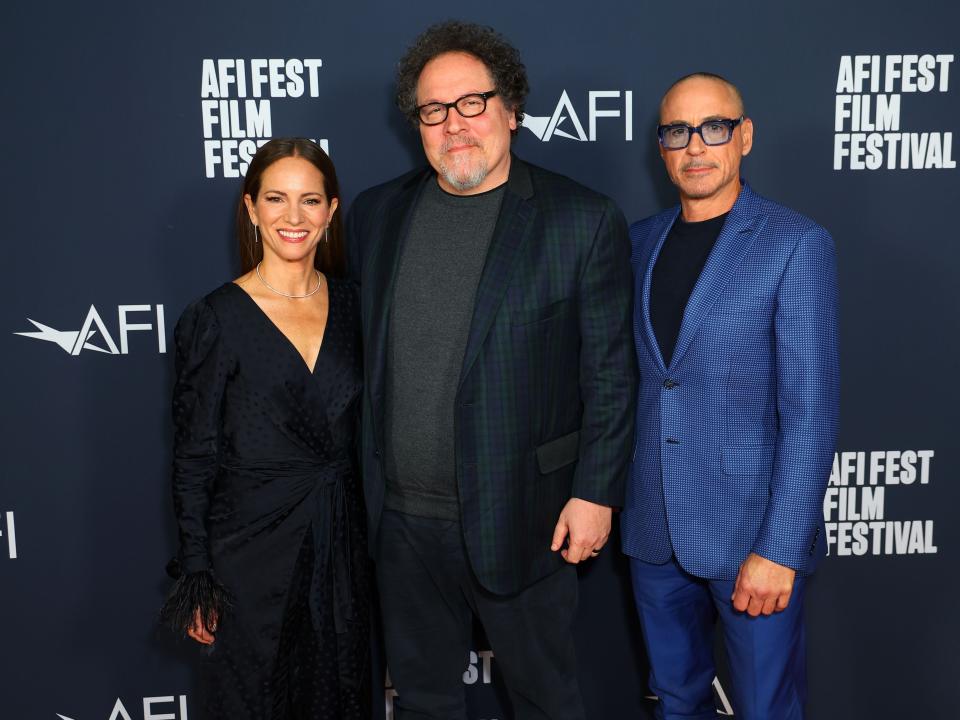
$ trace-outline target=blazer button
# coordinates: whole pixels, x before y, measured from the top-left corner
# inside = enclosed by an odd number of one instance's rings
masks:
[[[680,442],[677,438],[669,437],[665,439],[668,444],[679,444]]]
[[[670,379],[664,380],[663,386],[666,390],[671,390],[680,384]]]

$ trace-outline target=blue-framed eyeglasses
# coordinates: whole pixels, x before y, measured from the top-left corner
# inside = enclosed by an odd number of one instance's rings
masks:
[[[713,146],[725,144],[731,140],[734,128],[743,122],[744,116],[734,119],[714,119],[708,120],[695,127],[684,123],[657,126],[657,132],[660,143],[665,149],[672,150],[683,149],[687,147],[694,133],[699,134],[704,144],[708,146]]]
[[[455,108],[462,117],[467,118],[478,116],[485,111],[488,99],[499,94],[495,89],[484,93],[472,93],[461,97],[452,102],[447,103],[433,102],[416,107],[419,119],[424,125],[436,125],[446,121],[449,108]]]

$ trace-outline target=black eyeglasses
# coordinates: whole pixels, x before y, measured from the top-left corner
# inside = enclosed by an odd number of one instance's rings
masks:
[[[709,146],[713,146],[725,144],[731,140],[734,128],[741,124],[744,119],[741,115],[738,119],[714,119],[705,121],[696,127],[683,123],[667,125],[658,125],[657,132],[660,143],[665,149],[672,150],[682,149],[687,147],[694,133],[699,134],[704,144]]]
[[[438,125],[447,119],[449,109],[454,107],[462,117],[467,118],[478,116],[485,111],[488,99],[499,94],[496,90],[465,95],[450,103],[431,102],[417,107],[419,118],[424,125]]]

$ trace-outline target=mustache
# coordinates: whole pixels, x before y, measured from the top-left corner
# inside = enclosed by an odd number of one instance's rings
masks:
[[[716,163],[697,161],[691,161],[682,165],[681,166],[681,171],[686,171],[691,169],[708,168],[717,168],[720,166]]]
[[[468,146],[478,147],[482,149],[482,144],[478,138],[466,135],[459,135],[446,138],[442,144],[440,150],[441,153],[445,153],[455,147]]]

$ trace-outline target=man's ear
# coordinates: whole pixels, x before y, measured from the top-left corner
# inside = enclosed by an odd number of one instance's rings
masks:
[[[744,118],[740,125],[742,141],[742,148],[741,153],[743,157],[749,154],[752,148],[753,136],[753,125],[752,120],[748,118]]]

